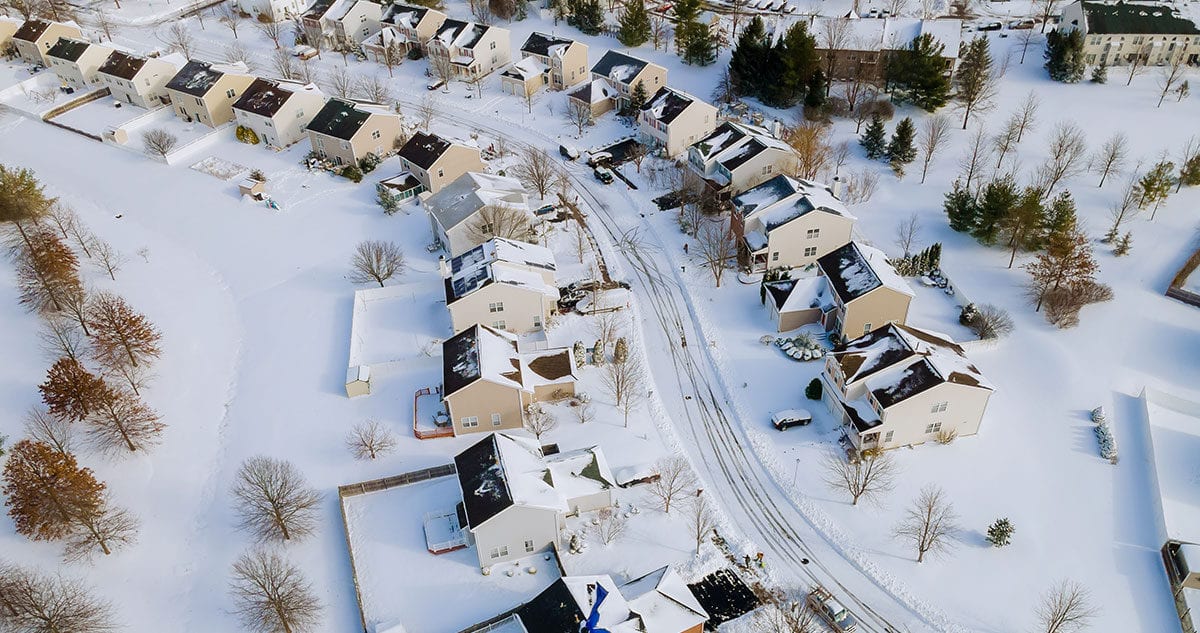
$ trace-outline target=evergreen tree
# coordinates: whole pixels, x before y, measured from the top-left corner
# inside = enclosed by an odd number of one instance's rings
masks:
[[[761,17],[756,14],[740,34],[730,60],[729,71],[736,93],[745,96],[758,96],[762,87],[763,75],[766,69],[770,47]]]
[[[7,499],[8,513],[14,523],[17,532],[33,540],[54,540],[68,536],[79,522],[96,516],[102,511],[104,484],[97,481],[90,469],[79,467],[73,454],[60,452],[41,442],[22,440],[13,446],[3,472],[3,491]]]
[[[963,129],[966,129],[969,118],[977,109],[986,108],[995,92],[996,79],[993,75],[993,62],[986,36],[979,36],[968,43],[954,76],[954,82],[956,89],[955,99],[964,109]]]
[[[816,39],[809,33],[803,22],[796,22],[790,26],[783,36],[772,49],[768,61],[765,89],[773,89],[774,95],[773,103],[777,107],[789,107],[805,96],[815,73],[819,72],[819,60],[816,50]],[[824,98],[824,87],[820,97]]]
[[[1010,544],[1012,535],[1015,530],[1008,518],[1000,518],[990,525],[987,531],[987,541],[996,547],[1002,547]]]
[[[1137,186],[1140,193],[1138,206],[1143,209],[1153,202],[1154,210],[1151,216],[1152,221],[1159,206],[1168,198],[1175,183],[1174,176],[1174,164],[1169,161],[1160,161],[1151,168],[1138,182]]]
[[[27,231],[27,226],[35,223],[48,211],[53,200],[45,195],[42,186],[31,170],[23,168],[8,168],[0,163],[0,223],[13,222],[29,250],[33,250]]]
[[[1193,155],[1188,157],[1181,170],[1177,184],[1181,186],[1195,186],[1200,185],[1200,151]]]
[[[1114,255],[1118,256],[1118,257],[1127,255],[1130,252],[1132,243],[1132,237],[1131,232],[1127,232],[1115,242]]]
[[[1103,61],[1093,69],[1091,76],[1091,82],[1099,84],[1105,84],[1107,81],[1107,65],[1105,61]]]
[[[644,4],[644,0],[628,0],[624,6],[624,10],[619,17],[618,22],[619,27],[617,37],[621,44],[628,47],[637,47],[649,40],[651,28],[648,14]]]
[[[826,96],[827,84],[825,80],[824,73],[818,69],[813,72],[809,78],[806,88],[804,103],[807,108],[820,108],[824,106],[827,100]]]
[[[604,19],[604,10],[599,0],[571,0],[572,12],[568,22],[587,35],[599,35],[603,29]]]
[[[693,65],[707,65],[714,62],[716,58],[716,44],[708,25],[700,23],[700,15],[703,8],[702,0],[681,0],[674,5],[676,19],[675,28],[676,50],[685,63]]]
[[[822,384],[819,378],[813,378],[807,386],[805,392],[806,398],[813,400],[820,400],[822,396]]]
[[[992,180],[985,186],[979,201],[975,224],[972,230],[972,235],[983,244],[991,245],[995,242],[1004,218],[1009,214],[1018,201],[1019,196],[1014,179],[1010,175]]]
[[[1064,191],[1055,197],[1045,215],[1045,229],[1043,233],[1041,242],[1044,243],[1054,239],[1060,238],[1076,228],[1078,223],[1077,218],[1077,207],[1069,191]]]
[[[1032,275],[1029,285],[1032,295],[1037,299],[1034,311],[1039,311],[1048,295],[1062,288],[1084,287],[1094,283],[1098,267],[1094,259],[1089,239],[1083,232],[1076,228],[1060,236],[1050,236],[1045,252],[1039,255],[1035,261],[1028,264],[1024,268]]]
[[[884,125],[883,120],[879,114],[872,114],[870,121],[859,142],[865,150],[867,159],[875,160],[883,157],[886,152],[886,131]]]
[[[943,59],[944,45],[936,41],[931,34],[926,33],[915,38],[906,49],[899,51],[894,57],[888,68],[890,82],[894,87],[894,96],[901,101],[908,101],[929,112],[935,111],[947,103],[950,91],[950,82],[946,75],[945,63]]]
[[[1044,56],[1046,60],[1045,66],[1052,80],[1069,83],[1077,83],[1083,79],[1086,69],[1083,52],[1084,41],[1081,33],[1076,29],[1065,33],[1057,31],[1050,32],[1047,36],[1047,44]]]
[[[944,209],[948,217],[950,228],[958,232],[967,232],[973,229],[977,213],[976,198],[962,185],[961,181],[956,180],[951,191],[947,192],[944,197]]]
[[[997,224],[1001,233],[1007,235],[1007,245],[1011,250],[1009,268],[1013,265],[1018,250],[1033,250],[1041,244],[1041,230],[1046,218],[1046,212],[1041,202],[1040,190],[1029,186],[1020,196],[1009,212],[998,220]]]
[[[886,151],[886,155],[890,162],[905,165],[912,162],[916,157],[916,150],[914,142],[915,136],[915,127],[910,117],[906,117],[898,123],[888,144]]]
[[[643,81],[638,81],[631,89],[626,110],[623,114],[626,116],[636,117],[643,106],[648,101],[649,97],[645,88]]]

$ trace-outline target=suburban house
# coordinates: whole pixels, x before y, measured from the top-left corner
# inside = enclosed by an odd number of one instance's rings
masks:
[[[1084,37],[1084,59],[1087,64],[1127,65],[1136,59],[1148,65],[1164,65],[1178,59],[1190,65],[1200,65],[1200,31],[1195,22],[1179,14],[1174,5],[1119,2],[1094,2],[1081,0],[1064,7],[1060,30],[1079,30]]]
[[[7,54],[12,44],[12,37],[21,27],[23,23],[21,20],[5,16],[0,16],[0,56]]]
[[[398,4],[388,4],[384,9],[380,24],[380,31],[370,36],[363,44],[365,51],[374,58],[376,62],[381,62],[385,49],[395,46],[402,54],[408,54],[410,50],[416,49],[424,51],[425,44],[435,35],[447,18],[443,12],[426,7]]]
[[[731,229],[738,242],[740,264],[757,273],[768,269],[805,267],[814,264],[820,257],[849,242],[855,219],[830,188],[825,185],[780,174],[732,198]]]
[[[737,194],[756,186],[778,175],[795,173],[798,161],[797,154],[791,146],[775,137],[764,128],[729,121],[720,124],[709,136],[698,141],[688,149],[688,162],[692,169],[706,180],[712,190],[726,194]]]
[[[300,16],[300,23],[308,45],[318,46],[314,43],[318,41],[323,48],[352,50],[379,30],[383,9],[379,3],[368,0],[317,0]]]
[[[474,545],[482,568],[522,558],[555,547],[568,514],[592,511],[613,505],[614,480],[600,447],[594,447],[547,456],[533,439],[502,433],[492,433],[455,456],[454,462],[463,499],[458,508],[458,522],[467,537],[467,542]]]
[[[279,149],[289,146],[305,138],[305,128],[323,107],[326,98],[315,85],[270,80],[259,78],[254,80],[242,95],[233,105],[233,111],[238,125],[255,133],[267,147]]]
[[[498,234],[510,238],[519,238],[516,224],[532,222],[532,214],[523,184],[513,178],[477,172],[468,172],[422,202],[430,218],[433,239],[453,256],[458,256],[494,237]],[[501,227],[493,226],[497,219],[510,220],[514,226]],[[490,213],[504,217],[488,217]]]
[[[249,14],[256,20],[266,19],[275,22],[296,19],[303,13],[306,7],[303,0],[237,0],[236,5],[241,12]]]
[[[435,193],[467,172],[484,170],[485,166],[478,148],[452,142],[432,134],[415,132],[398,152],[399,160],[404,173],[411,174],[419,186],[410,196],[426,191]]]
[[[893,269],[882,251],[856,242],[850,242],[818,259],[816,267],[817,276],[801,273],[797,277],[764,282],[762,300],[770,307],[772,316],[777,322],[779,331],[786,331],[811,323],[820,323],[842,341],[858,337],[886,323],[905,323],[914,293],[909,285]]]
[[[969,360],[962,348],[944,335],[896,323],[890,323],[877,328],[835,349],[827,356],[822,376],[824,384],[823,398],[836,419],[843,422],[845,433],[856,450],[887,449],[924,443],[941,437],[973,435],[977,433],[994,387]]]
[[[440,78],[470,81],[486,76],[511,62],[510,35],[508,30],[478,23],[446,19],[426,45],[426,51],[433,74]]]
[[[196,121],[213,128],[234,120],[232,105],[254,80],[242,63],[227,66],[198,61],[189,61],[165,86],[176,113],[182,119],[189,122]]]
[[[526,633],[559,633],[585,630],[584,625],[594,614],[596,627],[616,633],[701,633],[710,617],[680,576],[667,566],[618,586],[609,575],[561,577],[535,597],[517,609],[515,613]]]
[[[674,158],[686,153],[690,146],[711,134],[717,126],[717,108],[687,93],[663,86],[641,108],[638,119],[641,136],[648,144],[662,148],[667,157]]]
[[[11,36],[11,42],[18,56],[24,61],[30,64],[48,65],[45,56],[48,51],[61,38],[83,39],[83,35],[79,28],[73,23],[64,23],[52,22],[35,18],[31,18],[25,21]]]
[[[306,128],[313,152],[322,159],[329,160],[338,165],[356,165],[370,153],[381,159],[393,152],[401,133],[401,119],[382,106],[362,104],[336,98],[327,101]]]
[[[947,74],[954,72],[962,43],[962,21],[957,19],[926,19],[899,17],[863,18],[852,11],[843,17],[814,17],[809,30],[816,38],[816,52],[821,58],[822,69],[831,71],[832,78],[838,80],[860,79],[872,82],[880,82],[884,79],[887,59],[895,52],[908,48],[915,38],[927,34],[944,47],[942,56]],[[837,46],[831,47],[829,42],[839,42]],[[828,60],[833,55],[832,66]]]
[[[570,101],[589,108],[593,118],[615,109],[619,111],[626,109],[635,85],[641,84],[647,99],[660,88],[666,85],[667,71],[664,67],[617,51],[609,50],[591,69],[591,80],[569,94]]]
[[[170,105],[170,97],[166,87],[168,83],[178,72],[179,68],[165,59],[136,56],[114,49],[107,59],[97,70],[97,76],[99,83],[110,90],[114,100],[148,109]]]
[[[456,435],[494,430],[519,429],[523,427],[526,407],[534,402],[555,400],[573,395],[575,390],[574,363],[569,349],[559,348],[521,353],[517,350],[517,335],[476,324],[443,342],[443,398]]]
[[[551,315],[555,313],[560,295],[555,283],[556,268],[553,253],[545,247],[501,238],[493,239],[451,259],[445,273],[445,295],[454,333],[481,323],[496,329],[521,334],[541,331]]]
[[[113,52],[113,48],[74,38],[60,38],[47,52],[45,56],[47,66],[58,76],[63,85],[74,90],[82,90],[94,87],[99,81],[98,70],[107,60]]]
[[[545,86],[552,90],[561,90],[572,87],[589,78],[587,70],[587,46],[581,42],[534,31],[520,48],[523,58],[501,75],[501,82],[504,92],[524,97],[534,94]]]

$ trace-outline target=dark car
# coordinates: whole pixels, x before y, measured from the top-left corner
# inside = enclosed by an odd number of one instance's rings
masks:
[[[602,167],[598,167],[594,170],[593,174],[596,179],[604,184],[610,184],[614,181],[614,177],[612,173],[608,168]]]
[[[812,416],[806,409],[790,409],[778,412],[773,415],[771,421],[773,426],[778,430],[783,431],[794,426],[806,426],[812,422]]]

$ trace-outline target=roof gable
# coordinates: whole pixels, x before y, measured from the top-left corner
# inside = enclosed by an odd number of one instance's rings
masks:
[[[847,303],[885,286],[897,292],[910,296],[914,294],[911,289],[887,262],[882,252],[876,249],[852,241],[818,259],[817,264],[842,302]]]
[[[821,184],[780,174],[734,197],[731,201],[747,221],[758,220],[769,232],[813,211],[819,211],[853,220],[853,216],[842,202],[834,196],[829,188]]]
[[[655,95],[642,106],[641,112],[647,116],[669,125],[681,114],[699,100],[686,93],[664,86],[657,91]]]
[[[344,140],[350,140],[362,127],[370,117],[371,113],[358,109],[353,103],[343,100],[334,98],[329,100],[308,125],[307,129],[314,132]]]
[[[528,212],[527,200],[523,185],[513,178],[477,172],[466,172],[427,199],[423,205],[446,232],[474,216],[477,211],[488,205],[497,205],[522,209]]]
[[[115,77],[128,80],[133,79],[147,63],[146,58],[131,55],[115,49],[98,69],[98,72]]]
[[[564,513],[568,508],[561,494],[543,478],[545,470],[541,450],[533,440],[500,433],[493,433],[455,456],[455,465],[463,497],[464,508],[470,529],[476,530],[493,517],[514,505],[545,509]]]
[[[246,111],[269,118],[274,116],[283,106],[292,95],[292,92],[283,88],[276,82],[260,78],[256,78],[247,89],[232,106],[236,110]]]
[[[545,57],[549,57],[552,49],[558,46],[569,46],[575,42],[573,40],[539,32],[532,32],[522,46],[520,50],[525,53]]]

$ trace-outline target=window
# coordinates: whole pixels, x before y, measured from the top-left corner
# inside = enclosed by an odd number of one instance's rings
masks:
[[[226,91],[226,95],[228,98],[232,98],[237,95],[236,94],[236,90],[234,89],[230,89]]]
[[[504,310],[504,306],[503,302],[494,302],[489,304],[489,312],[494,313],[501,312]]]
[[[885,443],[889,443],[893,440],[894,431],[890,430],[889,429],[884,436],[883,441]]]
[[[773,252],[771,255],[771,260],[774,261],[778,261],[779,257],[779,252]]]
[[[490,50],[495,50],[496,48],[497,43],[494,41],[490,43]]]
[[[492,426],[496,427],[501,426],[502,422],[502,418],[501,414],[497,413],[493,413],[491,416],[491,420]]]
[[[197,97],[196,96],[195,101],[196,105],[203,105],[203,102],[201,98]]]
[[[948,407],[948,402],[946,401],[933,404],[930,411],[932,413],[938,413],[945,412]]]
[[[324,148],[324,143],[322,138],[316,137],[315,140],[316,147],[323,150]]]
[[[440,168],[439,168],[437,172],[437,176],[440,178],[444,177],[444,170]]]
[[[479,423],[478,416],[469,416],[461,418],[461,423],[464,428],[474,428],[478,427]]]
[[[381,132],[380,130],[376,130],[372,132],[371,137],[373,139],[377,139],[381,138]]]
[[[762,168],[761,173],[764,175],[771,174],[773,171],[773,165],[767,165]]]
[[[486,235],[491,235],[493,232],[493,227],[491,223],[485,223],[480,224],[479,230],[481,234]]]
[[[506,322],[503,320],[500,320],[493,322],[492,327],[498,330],[506,330]]]
[[[817,228],[807,230],[806,235],[806,239],[815,239],[819,238],[820,234],[820,230],[821,229]]]
[[[540,315],[534,316],[533,321],[533,325],[534,329],[541,329],[542,325],[542,320]]]
[[[811,257],[816,256],[817,252],[817,247],[806,247],[804,250],[804,257]]]
[[[526,552],[529,553],[533,552],[535,548],[534,541],[530,539],[526,539],[524,542]]]
[[[298,110],[296,114],[296,118],[302,118],[304,115],[304,113],[302,109],[300,110]]]
[[[489,553],[490,558],[494,559],[508,556],[508,546],[502,546],[500,547],[496,547],[491,549]]]
[[[943,423],[939,422],[927,424],[925,431],[926,434],[933,434],[939,432]]]
[[[350,144],[344,141],[340,144],[342,149],[350,149]]]

